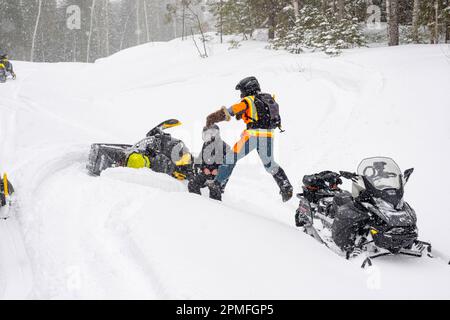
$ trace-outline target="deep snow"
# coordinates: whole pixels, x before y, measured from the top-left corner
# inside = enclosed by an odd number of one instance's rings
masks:
[[[450,204],[444,201],[448,196],[447,183],[450,179],[450,129],[449,122],[450,49],[448,44],[348,50],[339,58],[329,58],[321,54],[292,55],[281,51],[268,51],[262,42],[245,42],[239,50],[227,50],[227,45],[210,44],[211,58],[199,59],[191,41],[156,43],[129,49],[91,65],[70,63],[52,64],[15,63],[18,79],[0,86],[0,171],[7,171],[16,188],[20,206],[15,229],[16,220],[0,221],[0,239],[13,237],[18,243],[22,232],[28,261],[24,252],[0,241],[0,297],[11,298],[275,298],[450,298],[450,267],[440,260],[391,257],[378,260],[374,268],[361,270],[358,264],[345,261],[295,228],[293,220],[297,200],[282,205],[275,185],[254,154],[240,162],[231,180],[222,204],[188,194],[184,185],[170,178],[146,170],[112,169],[97,178],[89,177],[84,169],[90,144],[94,142],[132,143],[140,139],[151,127],[168,118],[178,118],[184,125],[171,131],[195,152],[201,149],[201,130],[207,115],[223,105],[229,105],[239,100],[234,88],[237,81],[248,75],[258,76],[266,91],[274,93],[281,105],[286,133],[277,135],[276,150],[278,159],[299,191],[299,183],[303,175],[326,169],[354,170],[362,158],[381,155],[393,157],[403,169],[415,166],[416,170],[407,186],[406,199],[418,212],[421,239],[432,242],[439,256],[449,257]],[[239,138],[244,125],[234,121],[221,125],[223,138],[231,144]],[[14,256],[24,272],[19,275],[9,260]]]

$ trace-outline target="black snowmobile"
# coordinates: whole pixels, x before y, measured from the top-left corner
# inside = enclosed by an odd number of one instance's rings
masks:
[[[13,67],[11,63],[8,59],[9,59],[8,55],[2,52],[0,52],[0,83],[4,83],[9,79],[15,80],[16,79],[16,75],[13,70]]]
[[[365,259],[362,266],[372,265],[372,259],[388,255],[407,255],[421,258],[425,254],[432,258],[431,244],[418,240],[417,216],[415,212],[408,203],[403,200],[404,194],[404,186],[411,176],[413,169],[406,170],[403,174],[395,162],[391,158],[377,157],[363,160],[359,166],[357,173],[344,172],[336,173],[328,171],[313,175],[303,177],[303,193],[298,195],[300,203],[296,213],[296,225],[334,251],[344,256],[348,259],[363,255]],[[354,183],[352,193],[341,189],[342,178],[349,179]]]
[[[120,167],[127,167],[129,163],[129,159],[132,155],[141,154],[145,156],[149,161],[149,168],[155,171],[169,174],[180,180],[189,179],[193,173],[193,165],[192,156],[184,143],[180,140],[174,138],[169,134],[163,131],[167,129],[182,125],[178,120],[172,119],[163,122],[149,132],[144,139],[133,145],[123,144],[92,144],[88,161],[87,168],[90,174],[96,176],[100,176],[101,172],[109,168]]]
[[[8,179],[6,174],[4,174],[2,178],[0,175],[1,180],[0,185],[0,219],[6,219],[10,217],[10,209],[14,203],[14,199],[13,195],[14,193],[14,189],[11,183]]]

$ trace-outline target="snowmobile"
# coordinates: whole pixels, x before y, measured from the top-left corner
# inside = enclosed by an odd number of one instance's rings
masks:
[[[13,71],[11,63],[7,60],[8,56],[3,53],[0,53],[0,83],[4,83],[9,79],[16,80],[16,75]]]
[[[397,164],[390,158],[377,157],[365,159],[361,162],[356,173],[342,171],[338,173],[327,171],[317,174],[305,176],[303,180],[303,193],[298,195],[300,203],[296,213],[296,226],[302,228],[305,232],[337,253],[349,259],[363,256],[362,267],[371,266],[374,258],[390,255],[405,255],[417,257],[427,256],[432,257],[431,244],[418,240],[417,216],[414,210],[404,199],[404,186],[415,169],[408,169],[403,174]],[[344,190],[340,187],[343,183],[342,178],[352,180],[352,192]]]
[[[0,83],[5,83],[7,79],[7,75],[5,70],[3,69],[1,65],[0,66]]]
[[[8,79],[9,80],[16,80],[16,75],[6,71],[0,67],[0,83],[6,83]]]
[[[8,179],[6,174],[4,174],[1,180],[0,185],[0,219],[6,219],[10,217],[10,210],[14,203],[14,199],[13,195],[14,193],[14,189],[12,185]]]
[[[101,172],[109,168],[120,167],[127,167],[129,163],[129,159],[134,155],[139,154],[145,155],[145,159],[151,159],[155,161],[148,160],[148,167],[155,171],[169,174],[180,180],[189,179],[193,173],[193,158],[186,146],[182,141],[174,138],[169,134],[163,131],[167,129],[182,125],[178,120],[172,119],[163,122],[150,131],[145,138],[133,145],[125,144],[92,144],[87,165],[87,169],[90,174],[94,176],[100,176]]]

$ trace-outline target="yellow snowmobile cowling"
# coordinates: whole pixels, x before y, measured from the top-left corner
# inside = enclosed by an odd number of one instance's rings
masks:
[[[164,130],[179,126],[183,123],[175,119],[170,119],[161,123],[147,133],[145,137],[134,145],[122,144],[92,144],[88,162],[86,167],[90,175],[100,176],[101,172],[109,168],[124,167],[137,169],[148,168],[153,171],[167,174],[180,180],[184,180],[190,177],[194,174],[193,161],[193,157],[182,141],[173,137]]]
[[[4,174],[3,179],[3,189],[5,197],[8,197],[9,196],[9,192],[8,181],[7,174]]]
[[[177,166],[183,166],[190,165],[192,162],[192,155],[189,153],[187,153],[183,155],[180,160],[179,160],[174,164]]]
[[[12,185],[8,180],[8,178],[6,174],[2,175],[4,177],[0,176],[0,219],[6,219],[10,217],[13,211],[11,209],[15,202],[14,197],[14,189]]]

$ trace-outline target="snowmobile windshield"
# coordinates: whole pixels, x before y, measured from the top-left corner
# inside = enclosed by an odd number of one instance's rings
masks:
[[[389,158],[380,157],[364,159],[358,167],[358,174],[367,178],[367,179],[374,188],[382,191],[388,189],[394,189],[398,190],[402,188],[402,173],[399,167],[395,162],[395,161]]]

